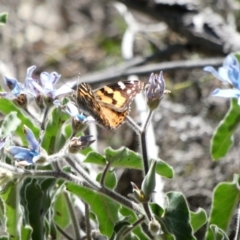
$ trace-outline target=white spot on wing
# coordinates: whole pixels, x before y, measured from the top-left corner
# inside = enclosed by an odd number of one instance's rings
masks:
[[[128,93],[130,95],[132,92],[131,88],[130,90],[129,88],[127,91],[127,95]]]
[[[118,84],[123,91],[126,87],[124,83],[120,81],[119,80]]]

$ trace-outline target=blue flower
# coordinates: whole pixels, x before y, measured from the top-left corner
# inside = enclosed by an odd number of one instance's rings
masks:
[[[74,136],[77,132],[82,131],[87,127],[89,123],[95,122],[95,120],[90,116],[87,117],[82,114],[79,114],[79,111],[75,104],[74,104],[71,102],[66,103],[68,104],[62,105],[59,100],[55,100],[53,103],[57,106],[59,107],[70,116],[71,116],[72,120],[72,126],[74,134]]]
[[[5,83],[10,90],[10,92],[0,92],[0,97],[1,97],[12,100],[12,101],[20,107],[25,107],[27,103],[27,90],[26,86],[21,84],[17,79],[5,76],[4,80],[5,82]],[[29,74],[31,74],[31,72],[29,72],[30,68],[27,69],[27,74],[26,78],[28,78]]]
[[[41,150],[40,144],[36,139],[33,133],[29,127],[24,126],[24,132],[27,140],[29,144],[29,148],[20,147],[16,146],[10,146],[7,150],[7,152],[17,160],[17,166],[26,166],[31,165],[35,163],[39,163],[42,164],[46,162],[46,155],[42,149]]]
[[[61,76],[61,75],[56,72],[48,73],[43,71],[40,75],[40,82],[35,79],[31,77],[26,79],[26,84],[29,89],[36,99],[40,97],[38,96],[43,96],[45,101],[45,104],[50,105],[52,105],[53,101],[57,98],[61,96],[67,95],[73,91],[70,87],[63,86],[57,89],[56,89],[54,85],[58,82]]]
[[[235,88],[229,89],[218,89],[218,88],[213,91],[212,95],[215,96],[227,98],[238,98],[238,103],[240,106],[240,66],[238,61],[236,57],[232,54],[229,54],[225,59],[222,67],[220,67],[217,72],[213,67],[209,66],[205,67],[204,70],[209,72],[213,74],[214,76],[215,77],[224,83],[232,84],[231,85]]]

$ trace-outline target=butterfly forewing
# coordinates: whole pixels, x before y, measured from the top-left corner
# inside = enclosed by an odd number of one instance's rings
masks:
[[[129,106],[136,95],[138,93],[143,89],[143,82],[141,82],[137,80],[133,80],[131,81],[127,81],[109,84],[104,87],[94,91],[96,98],[101,104],[105,106],[120,112],[122,112],[129,108]]]
[[[81,83],[78,88],[76,95],[77,102],[80,108],[85,112],[89,114],[102,126],[107,128],[114,129],[118,128],[124,121],[126,117],[130,111],[130,105],[133,99],[143,88],[143,83],[137,80],[133,81],[129,81],[114,83],[108,85],[93,92],[93,91],[90,85],[86,83]]]

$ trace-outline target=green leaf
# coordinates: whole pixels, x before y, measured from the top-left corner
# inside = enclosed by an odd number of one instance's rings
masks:
[[[18,194],[17,184],[14,182],[9,182],[9,183],[1,193],[1,197],[4,203],[6,218],[6,222],[7,232],[12,239],[20,239],[20,236],[19,227],[21,224],[21,219],[19,215],[21,211],[19,207]]]
[[[217,160],[225,156],[231,147],[233,143],[233,135],[237,127],[240,122],[240,107],[237,102],[237,99],[232,99],[231,104],[231,106],[228,112],[224,118],[219,124],[213,135],[212,139],[211,140],[211,156],[213,160]]]
[[[124,218],[116,223],[114,227],[114,233],[110,239],[111,240],[120,240],[124,238],[124,240],[139,240],[139,238],[134,234],[130,231],[128,235],[126,236],[125,237],[123,236],[124,232],[131,230],[132,225],[128,222],[128,218]]]
[[[111,165],[112,167],[121,168],[126,168],[137,169],[142,170],[142,159],[141,155],[133,151],[132,151],[125,147],[123,147],[117,150],[114,150],[110,147],[105,150],[105,157],[98,153],[94,152],[90,152],[87,156],[84,162],[88,163],[92,163],[101,165],[105,165],[107,160],[111,160]],[[174,174],[173,169],[173,168],[163,161],[159,159],[155,161],[157,161],[156,169],[156,173],[164,177],[168,178],[172,178]]]
[[[18,125],[17,129],[14,133],[20,137],[23,143],[23,145],[28,145],[25,135],[23,131],[23,125],[25,125],[31,129],[36,137],[40,136],[39,135],[39,128],[34,124],[32,122],[27,116],[23,114],[19,108],[11,101],[7,99],[3,98],[0,98],[0,112],[1,112],[6,115],[10,114],[12,112],[17,112],[17,116],[19,120],[20,118],[21,124],[22,125]]]
[[[51,220],[50,225],[49,235],[50,239],[57,239],[58,237],[58,231],[56,225],[53,220]]]
[[[32,179],[31,183],[26,186],[26,193],[25,191],[27,204],[28,212],[28,217],[30,225],[31,226],[33,230],[32,235],[32,239],[41,240],[39,239],[44,239],[44,221],[43,217],[44,217],[41,212],[42,211],[43,193],[41,189],[41,187],[36,179]]]
[[[50,179],[40,180],[40,181],[36,179],[32,179],[30,183],[26,186],[25,191],[25,198],[27,202],[28,216],[29,222],[33,230],[32,235],[32,239],[44,239],[44,235],[46,234],[45,223],[46,225],[45,219],[45,215],[49,209],[51,204],[51,199],[49,193],[50,190],[54,184],[56,180],[51,178]]]
[[[8,16],[8,13],[4,12],[0,13],[0,25],[2,25],[6,24]]]
[[[176,192],[170,192],[166,194],[166,196],[168,200],[168,205],[166,209],[165,208],[165,213],[163,217],[161,218],[157,218],[163,227],[165,233],[165,231],[174,235],[176,240],[181,240],[186,239],[191,240],[195,239],[190,223],[190,214],[189,209],[187,205],[187,203],[182,193]]]
[[[150,203],[150,206],[152,211],[155,215],[156,217],[161,218],[163,216],[164,212],[164,210],[156,203]]]
[[[128,217],[128,221],[132,224],[134,224],[138,219],[135,212],[123,206],[120,209],[119,213],[124,217]],[[149,239],[145,233],[143,233],[142,228],[139,226],[138,226],[131,231],[135,234],[135,237],[136,235],[139,239],[144,240],[149,240]]]
[[[161,217],[163,216],[164,212],[163,208],[159,205],[156,203],[150,203],[150,205],[151,209],[154,214],[156,219],[161,223]],[[164,232],[164,239],[167,240],[175,240],[173,236],[174,235],[169,234],[171,233],[166,232],[166,231],[165,227],[163,225],[163,229],[165,229]],[[162,228],[162,225],[161,226]]]
[[[114,189],[115,188],[117,183],[117,179],[116,176],[115,171],[108,171],[106,174],[105,178],[104,179],[104,186],[110,189]],[[102,176],[103,173],[99,173],[96,178],[96,179],[99,183]]]
[[[24,225],[26,226],[21,226],[21,234],[22,240],[29,240],[33,239],[31,237],[32,232],[32,228],[28,225]]]
[[[158,159],[154,160],[156,159],[150,159],[153,160],[157,161],[156,169],[156,173],[161,176],[168,178],[173,178],[174,176],[174,171],[172,167],[162,160]]]
[[[152,161],[148,171],[142,182],[141,186],[141,190],[143,193],[146,199],[150,199],[151,196],[156,186],[156,176],[155,172],[156,168],[156,161]]]
[[[51,118],[49,115],[50,120],[48,122],[44,136],[42,144],[42,147],[49,153],[47,154],[52,154],[60,150],[63,144],[63,142],[59,143],[61,136],[61,130],[64,123],[67,119],[66,115],[62,113],[61,109],[57,108],[54,108],[51,114]]]
[[[195,212],[190,212],[191,221],[191,225],[193,229],[194,233],[195,232],[204,225],[207,221],[207,215],[205,211],[201,208],[200,208]]]
[[[69,183],[66,183],[67,190],[78,196],[82,199],[89,204],[90,207],[92,212],[97,216],[99,227],[100,233],[109,237],[113,234],[113,228],[115,224],[119,219],[118,213],[120,208],[120,204],[119,204],[107,197],[91,189],[83,188],[85,187],[74,185],[73,183],[67,182]]]
[[[239,63],[240,61],[240,52],[235,52],[234,55],[237,59]]]
[[[214,236],[214,240],[229,240],[228,236],[227,235],[223,230],[219,228],[215,225],[211,225],[210,228]]]
[[[224,231],[228,231],[227,230],[231,221],[232,220],[234,211],[240,199],[239,184],[239,175],[235,175],[234,178],[233,182],[223,182],[219,184],[218,185],[214,190],[213,194],[213,198],[210,215],[209,226],[213,224]],[[214,239],[214,237],[211,229],[208,229],[207,235],[207,239],[210,240]]]
[[[6,137],[7,136],[11,133],[16,131],[17,127],[21,124],[21,122],[17,117],[17,112],[12,112],[6,116],[5,117],[3,122],[1,126],[2,132],[2,137]]]
[[[106,165],[106,158],[100,154],[96,152],[92,151],[94,152],[90,152],[89,155],[88,153],[86,159],[83,161],[86,163],[91,163],[101,165]]]
[[[69,208],[65,206],[67,206],[67,202],[63,192],[57,194],[56,199],[54,205],[54,220],[57,224],[59,226],[63,229],[65,229],[70,223],[70,217]]]
[[[4,235],[0,236],[0,240],[8,240],[10,239],[6,236],[2,236]]]

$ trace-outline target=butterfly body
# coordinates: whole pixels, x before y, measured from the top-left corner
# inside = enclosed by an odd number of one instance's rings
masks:
[[[98,123],[100,125],[106,128],[112,129],[116,129],[123,123],[130,111],[130,105],[133,99],[143,88],[143,83],[137,80],[132,81],[126,81],[122,82],[114,83],[107,85],[102,88],[93,91],[90,85],[86,83],[81,83],[78,87],[76,94],[76,99],[77,103],[81,110],[91,115]]]

